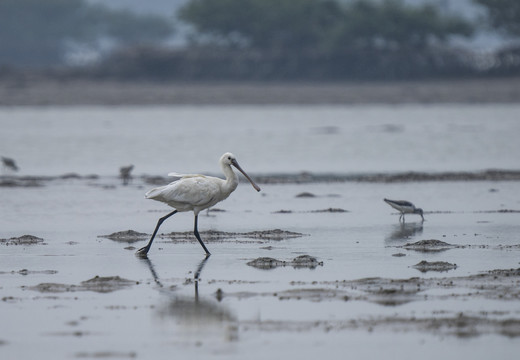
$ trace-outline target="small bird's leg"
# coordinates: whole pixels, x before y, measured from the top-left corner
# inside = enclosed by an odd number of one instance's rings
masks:
[[[198,215],[199,214],[195,215],[194,226],[194,234],[197,239],[203,248],[207,255],[211,255],[211,254],[208,250],[200,237],[198,230]]]
[[[136,252],[136,254],[142,256],[146,256],[150,248],[159,228],[164,221],[176,213],[177,213],[177,210],[174,210],[174,211],[159,219],[156,226],[151,238],[146,246],[140,249]]]

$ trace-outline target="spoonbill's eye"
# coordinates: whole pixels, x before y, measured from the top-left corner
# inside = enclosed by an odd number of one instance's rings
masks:
[[[228,156],[228,160],[232,161],[230,160],[232,160],[231,156]]]

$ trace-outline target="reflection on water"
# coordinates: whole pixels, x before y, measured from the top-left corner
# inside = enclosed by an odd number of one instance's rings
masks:
[[[392,230],[389,235],[385,239],[385,241],[388,242],[406,240],[410,239],[412,237],[422,234],[423,230],[423,222],[422,221],[418,222],[407,223],[401,222],[398,224],[392,226]]]
[[[234,314],[215,297],[199,297],[199,280],[204,267],[209,260],[209,256],[207,256],[199,262],[194,274],[193,280],[190,279],[185,282],[186,285],[193,284],[194,288],[193,296],[189,296],[177,293],[177,291],[169,291],[164,287],[152,262],[149,258],[141,259],[149,268],[155,282],[159,287],[161,293],[168,297],[166,302],[157,307],[157,314],[161,320],[165,320],[172,319],[181,327],[176,335],[176,340],[181,339],[199,344],[205,341],[217,339],[227,342],[237,340],[238,336],[238,328]]]

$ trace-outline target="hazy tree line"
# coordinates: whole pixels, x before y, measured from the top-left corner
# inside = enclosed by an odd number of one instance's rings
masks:
[[[99,55],[97,61],[80,67],[61,67],[61,73],[79,76],[145,79],[216,80],[226,79],[245,80],[325,80],[348,79],[400,79],[441,76],[468,76],[478,74],[518,74],[520,69],[520,48],[503,49],[484,67],[472,51],[454,46],[451,40],[455,37],[469,38],[485,26],[513,37],[520,37],[520,0],[472,0],[487,9],[488,17],[473,23],[459,16],[444,13],[432,5],[410,6],[397,0],[189,0],[179,11],[176,18],[169,16],[138,15],[127,11],[117,11],[89,4],[83,0],[0,0],[0,64],[4,69],[33,67],[54,68],[64,64],[65,54],[88,52]],[[173,47],[165,44],[165,40],[172,39],[179,24],[187,35],[186,45]]]

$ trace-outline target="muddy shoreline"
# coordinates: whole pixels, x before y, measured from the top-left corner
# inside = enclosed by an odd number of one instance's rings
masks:
[[[520,170],[511,170],[489,169],[489,170],[470,172],[466,171],[434,172],[411,172],[389,173],[357,174],[325,173],[311,173],[307,172],[279,174],[252,174],[258,184],[300,184],[353,182],[366,183],[395,183],[418,182],[437,182],[448,181],[452,182],[463,181],[520,181]],[[82,175],[73,173],[55,176],[0,176],[0,187],[39,187],[55,181],[66,181],[77,180],[89,181],[92,186],[96,186],[96,181],[101,181],[103,176],[94,174]],[[148,175],[133,178],[133,186],[140,182],[148,186],[168,184],[172,181],[171,177]],[[213,176],[220,176],[220,174],[207,174]]]
[[[14,77],[0,79],[0,106],[44,106],[57,105],[61,106],[82,105],[264,105],[291,104],[314,105],[391,104],[421,103],[425,104],[444,103],[450,104],[461,103],[471,104],[494,103],[520,103],[520,78],[488,78],[387,82],[345,82],[313,83],[299,82],[289,83],[259,82],[255,83],[239,82],[190,83],[130,82],[108,80],[102,81],[76,79],[62,80],[43,78]]]

